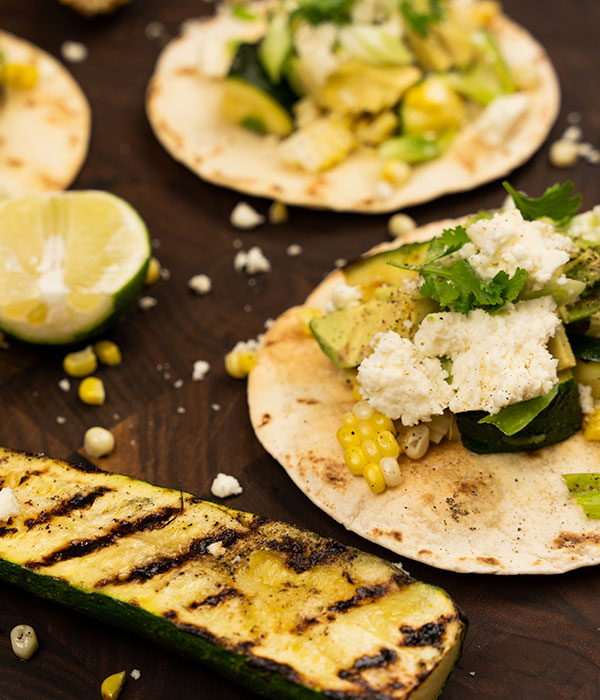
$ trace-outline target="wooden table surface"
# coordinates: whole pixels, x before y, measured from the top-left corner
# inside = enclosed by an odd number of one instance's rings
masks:
[[[244,494],[228,501],[232,506],[295,523],[386,557],[386,552],[353,535],[321,513],[295,486],[255,439],[247,414],[245,383],[226,376],[222,356],[238,341],[260,334],[265,320],[302,301],[339,257],[351,259],[386,236],[387,217],[326,213],[292,208],[289,223],[242,232],[231,227],[228,216],[241,195],[204,183],[171,159],[154,138],[144,113],[144,90],[163,42],[144,35],[149,21],[161,21],[172,36],[186,18],[210,12],[213,6],[196,0],[139,0],[109,17],[89,21],[52,0],[1,0],[0,27],[15,32],[59,57],[63,40],[80,40],[90,49],[87,61],[69,66],[91,101],[93,125],[89,155],[74,188],[104,188],[129,200],[146,220],[156,245],[155,253],[171,276],[149,290],[159,304],[146,314],[134,308],[108,335],[120,345],[125,359],[120,367],[102,370],[108,397],[104,407],[84,406],[73,391],[60,391],[62,352],[13,343],[0,353],[0,445],[65,458],[77,458],[85,430],[96,423],[112,429],[118,445],[113,455],[103,461],[103,467],[210,497],[210,483],[219,470],[237,475]],[[558,576],[500,577],[449,573],[407,560],[404,565],[416,577],[446,588],[471,621],[463,655],[443,694],[444,700],[480,700],[489,698],[594,700],[600,697],[600,571],[593,567]],[[141,679],[126,686],[122,700],[221,698],[243,700],[252,694],[145,641],[5,585],[0,585],[0,700],[78,700],[98,698],[101,679],[121,669],[140,669]],[[569,111],[581,111],[584,138],[600,144],[600,4],[595,0],[546,0],[505,0],[506,11],[543,41],[555,64],[563,87],[563,106],[549,141],[563,133]],[[565,173],[549,166],[548,143],[510,178],[515,186],[536,195],[559,179],[572,178],[588,209],[600,200],[600,168],[583,162]],[[420,223],[498,205],[503,197],[497,181],[468,194],[453,195],[408,211]],[[234,272],[232,263],[237,243],[261,246],[273,265],[271,273],[256,276],[252,287],[246,274]],[[9,648],[8,631],[17,623],[33,624],[42,648],[29,663],[20,663]],[[194,296],[187,288],[187,280],[196,273],[208,273],[215,286],[207,297]],[[204,382],[190,381],[194,360],[207,360],[212,367]],[[285,251],[292,242],[302,245],[302,255],[292,258]],[[244,197],[264,213],[268,202]]]

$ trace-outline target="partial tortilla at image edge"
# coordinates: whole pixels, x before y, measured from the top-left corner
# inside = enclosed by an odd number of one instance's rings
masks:
[[[545,140],[558,114],[560,94],[557,76],[545,50],[527,31],[503,15],[494,20],[493,31],[510,64],[527,65],[528,71],[537,76],[537,81],[527,92],[530,108],[500,146],[491,147],[482,141],[471,124],[459,132],[452,145],[440,158],[415,167],[411,180],[402,186],[393,186],[390,195],[381,197],[381,159],[358,149],[336,167],[317,173],[309,173],[284,165],[276,151],[277,137],[258,135],[225,121],[220,108],[222,79],[211,79],[202,75],[199,68],[199,46],[205,37],[214,32],[230,38],[244,31],[243,23],[222,13],[213,17],[188,23],[182,35],[169,42],[160,55],[147,92],[147,114],[156,137],[173,157],[206,181],[248,194],[266,197],[301,206],[368,213],[382,213],[431,200],[445,194],[467,190],[505,175],[529,159]]]
[[[91,128],[91,116],[89,104],[81,88],[65,67],[55,58],[30,42],[0,29],[0,48],[9,62],[33,64],[39,73],[37,83],[30,89],[7,88],[5,101],[0,107],[0,196],[22,196],[66,189],[76,177],[87,155]]]
[[[423,459],[413,461],[401,456],[402,483],[374,496],[363,478],[353,476],[346,467],[336,436],[343,413],[350,410],[354,402],[351,388],[344,380],[344,375],[301,328],[295,307],[281,315],[266,333],[248,382],[248,400],[252,425],[261,444],[284,468],[301,491],[320,508],[351,531],[398,554],[443,569],[466,573],[521,574],[554,574],[600,563],[600,521],[588,520],[567,489],[561,474],[600,471],[600,445],[585,440],[581,431],[564,442],[532,452],[481,455],[470,452],[459,442],[444,441],[431,447]],[[323,310],[335,285],[343,280],[343,272],[335,270],[310,294],[304,305]],[[422,227],[401,243],[430,238],[460,221],[445,220]],[[400,243],[387,243],[373,249],[370,253],[391,248]]]

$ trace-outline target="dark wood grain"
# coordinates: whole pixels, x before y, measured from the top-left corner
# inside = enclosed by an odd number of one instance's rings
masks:
[[[144,37],[148,21],[161,20],[173,36],[184,19],[211,11],[211,5],[196,1],[137,0],[111,17],[88,21],[52,0],[1,0],[0,25],[59,55],[64,39],[80,40],[89,47],[89,59],[71,67],[90,99],[94,116],[90,154],[74,187],[107,189],[128,199],[142,214],[159,246],[155,252],[172,276],[151,289],[159,304],[146,314],[134,309],[109,334],[123,350],[124,365],[101,370],[109,394],[105,407],[82,406],[74,392],[60,391],[62,351],[28,347],[16,342],[0,353],[0,445],[67,458],[77,455],[85,428],[98,423],[113,429],[118,449],[103,463],[108,468],[209,497],[211,480],[219,470],[238,475],[245,491],[231,503],[244,509],[293,522],[387,557],[386,552],[356,537],[325,516],[301,494],[255,439],[248,420],[244,383],[230,379],[223,370],[222,356],[238,340],[253,337],[262,331],[264,320],[301,301],[339,257],[352,258],[386,237],[387,217],[337,214],[292,209],[289,223],[240,233],[227,220],[239,194],[204,183],[172,160],[154,139],[144,113],[144,91],[162,42]],[[596,567],[549,577],[500,577],[453,574],[408,561],[405,566],[417,577],[447,588],[471,621],[464,654],[443,695],[444,700],[481,700],[490,698],[597,700],[600,696],[600,575]],[[141,669],[141,679],[126,686],[123,700],[222,698],[244,700],[252,695],[199,667],[187,663],[147,642],[0,584],[0,700],[78,700],[98,697],[102,678],[121,669]],[[569,111],[580,110],[585,138],[600,144],[600,66],[598,44],[600,5],[596,0],[563,1],[506,0],[505,9],[546,45],[561,78],[564,103],[552,136],[562,133]],[[513,184],[534,194],[568,175],[589,207],[600,200],[600,169],[582,162],[567,173],[550,168],[547,143],[534,158],[511,176]],[[503,197],[497,182],[470,193],[452,196],[409,210],[419,223],[497,205]],[[232,266],[236,240],[261,246],[273,264],[272,273],[256,276],[255,286]],[[40,638],[41,650],[27,665],[18,661],[9,648],[8,631],[17,623],[33,624]],[[199,271],[211,275],[215,290],[206,297],[196,297],[187,290],[186,281]],[[212,368],[204,382],[191,382],[192,363],[197,359],[209,360]],[[292,259],[284,252],[291,242],[303,245],[303,255]],[[249,199],[262,212],[267,202]],[[179,390],[172,386],[178,377],[185,381]],[[59,426],[56,416],[68,419]]]

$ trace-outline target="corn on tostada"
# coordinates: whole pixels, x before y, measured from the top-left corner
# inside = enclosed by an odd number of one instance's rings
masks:
[[[457,221],[436,222],[418,229],[401,245],[387,244],[330,275],[307,299],[304,306],[286,311],[266,334],[249,377],[248,392],[251,419],[257,436],[307,496],[338,521],[359,534],[404,555],[445,569],[505,574],[556,573],[600,562],[600,522],[595,519],[596,477],[600,469],[600,414],[596,402],[600,395],[599,285],[600,208],[575,216],[581,198],[571,196],[572,184],[552,187],[537,200],[513,192],[514,207]]]
[[[397,3],[390,0],[290,0],[286,2],[225,4],[213,18],[186,23],[183,33],[164,48],[148,88],[147,111],[155,133],[170,153],[206,180],[245,192],[304,206],[367,212],[382,212],[433,199],[445,193],[467,189],[500,176],[528,159],[544,141],[560,107],[557,78],[545,51],[532,36],[501,13],[500,4],[486,0],[406,0]]]

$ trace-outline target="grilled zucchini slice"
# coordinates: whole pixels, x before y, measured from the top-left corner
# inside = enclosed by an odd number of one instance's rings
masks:
[[[303,530],[123,476],[47,458],[25,455],[0,448],[0,486],[12,488],[21,512],[0,526],[0,577],[37,594],[97,616],[159,642],[167,648],[198,661],[258,692],[273,698],[362,700],[435,699],[459,656],[465,623],[455,605],[443,590],[414,580],[399,568],[376,557]]]
[[[291,113],[291,105],[298,99],[284,81],[276,85],[271,83],[259,59],[257,44],[241,43],[238,48],[233,60],[229,73],[224,83],[222,107],[225,117],[230,121],[248,129],[262,133],[272,133],[283,137],[293,132],[294,124]]]

